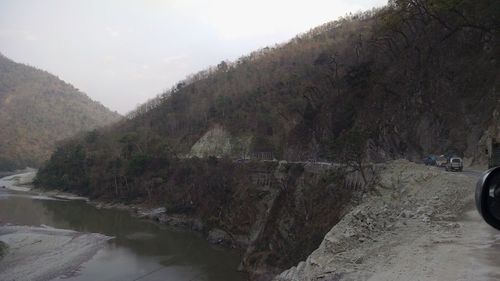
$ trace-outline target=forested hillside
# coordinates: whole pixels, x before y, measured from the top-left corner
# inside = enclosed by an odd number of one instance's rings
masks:
[[[91,182],[90,186],[77,184],[74,188],[90,193],[103,189],[103,180],[118,175],[132,181],[145,172],[152,173],[173,159],[197,156],[259,157],[292,160],[323,159],[334,161],[345,151],[341,143],[353,136],[361,140],[368,159],[374,161],[402,157],[416,160],[428,153],[452,152],[476,160],[482,158],[478,142],[488,126],[493,123],[493,110],[498,105],[499,63],[499,1],[429,0],[398,0],[381,9],[358,14],[323,25],[278,46],[257,51],[234,62],[222,62],[217,66],[196,74],[181,82],[170,91],[145,104],[129,115],[129,120],[107,129],[95,131],[83,138],[77,138],[60,147],[39,178],[51,176],[81,177],[80,170],[88,171],[87,179],[73,179],[78,182]],[[82,167],[60,167],[61,159],[76,156]]]
[[[305,171],[303,166],[257,161],[264,159],[295,161],[321,160],[333,162],[360,161],[381,161],[397,158],[417,160],[429,153],[453,153],[466,157],[467,162],[482,161],[484,150],[481,146],[486,130],[497,125],[499,102],[500,2],[495,0],[395,0],[383,8],[354,15],[320,26],[283,44],[259,50],[234,62],[225,62],[189,77],[167,92],[141,106],[125,120],[107,128],[95,130],[61,144],[37,175],[36,186],[68,190],[103,200],[164,205],[168,214],[201,220],[205,231],[222,228],[232,237],[246,237],[243,248],[248,246],[241,268],[266,278],[297,263],[318,246],[325,233],[341,218],[349,203],[356,199],[350,192],[370,183],[362,172],[363,183],[349,183],[342,174],[330,174],[324,171]]]
[[[0,54],[0,127],[2,131],[0,141],[0,170],[11,170],[28,166],[37,167],[44,161],[48,159],[57,141],[75,135],[78,131],[89,130],[117,121],[120,117],[118,114],[110,111],[99,103],[95,102],[72,86],[62,81],[53,75],[26,65],[16,63]]]

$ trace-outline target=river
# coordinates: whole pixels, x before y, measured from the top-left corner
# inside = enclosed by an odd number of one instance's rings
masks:
[[[58,277],[53,280],[82,281],[154,281],[158,280],[181,281],[195,280],[214,281],[230,281],[247,280],[246,275],[236,270],[240,259],[239,254],[230,250],[213,247],[199,235],[193,232],[176,230],[130,216],[126,211],[103,209],[98,209],[82,201],[75,201],[57,200],[31,192],[12,191],[0,187],[0,223],[5,224],[23,225],[37,227],[41,226],[62,229],[68,229],[85,233],[98,233],[113,237],[89,259],[80,264],[77,269]]]

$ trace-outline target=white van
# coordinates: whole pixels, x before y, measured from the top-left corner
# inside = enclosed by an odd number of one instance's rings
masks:
[[[463,161],[461,158],[457,157],[452,157],[446,165],[445,167],[446,171],[463,171]]]

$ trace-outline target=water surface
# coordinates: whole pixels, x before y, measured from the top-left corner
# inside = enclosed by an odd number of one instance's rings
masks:
[[[159,280],[180,281],[196,280],[211,281],[233,281],[246,280],[246,275],[236,271],[240,258],[238,253],[216,248],[210,245],[199,235],[193,232],[173,230],[150,222],[131,217],[126,211],[98,209],[81,201],[74,201],[52,200],[46,197],[23,192],[10,191],[0,188],[0,222],[34,226],[44,225],[56,228],[70,229],[82,232],[99,233],[115,237],[90,260],[83,264],[78,270],[55,280],[82,281],[155,281]]]

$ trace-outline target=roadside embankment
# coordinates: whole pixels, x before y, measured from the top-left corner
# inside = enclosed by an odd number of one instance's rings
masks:
[[[308,258],[276,277],[276,281],[349,280],[497,280],[500,276],[500,268],[490,265],[498,260],[491,250],[500,246],[500,236],[489,228],[472,209],[474,188],[477,177],[470,174],[445,172],[434,167],[427,167],[402,160],[390,162],[380,172],[380,182],[376,187],[376,192],[365,198],[362,203],[350,212],[326,234],[321,244]]]

